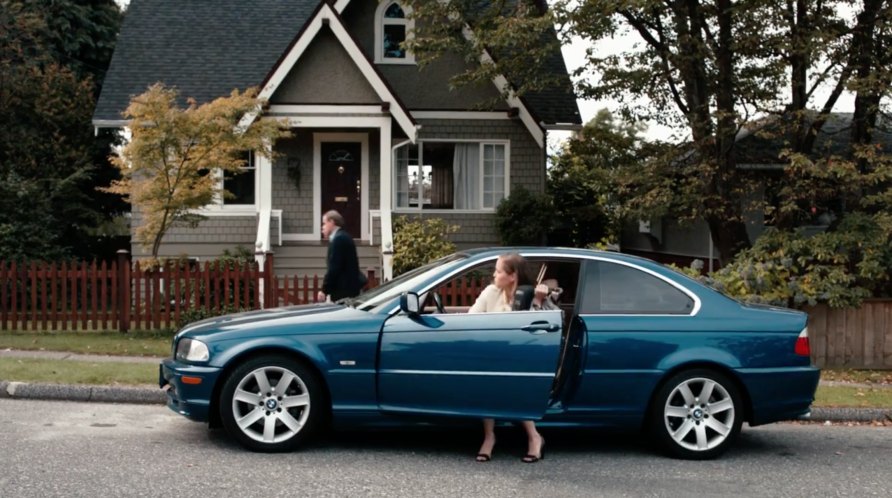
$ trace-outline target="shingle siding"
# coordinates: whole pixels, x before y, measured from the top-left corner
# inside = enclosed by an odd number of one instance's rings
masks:
[[[292,131],[294,135],[290,139],[280,140],[277,144],[277,151],[280,155],[275,161],[272,171],[272,209],[282,209],[282,218],[283,234],[312,233],[315,221],[313,217],[313,190],[314,176],[313,153],[313,139],[311,130],[298,129]],[[298,161],[301,174],[299,189],[289,176],[287,170],[289,161]]]
[[[169,229],[164,235],[159,252],[159,256],[170,257],[185,255],[204,258],[215,257],[221,255],[224,249],[234,249],[240,246],[253,252],[257,233],[257,225],[256,216],[252,215],[238,216],[211,216],[204,220],[195,228],[182,226]],[[150,248],[144,248],[134,240],[131,245],[132,254],[137,258],[150,256]],[[139,212],[135,210],[131,221],[133,230],[142,223],[142,218]]]

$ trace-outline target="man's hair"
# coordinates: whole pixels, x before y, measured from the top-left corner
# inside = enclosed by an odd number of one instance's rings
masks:
[[[336,226],[340,227],[344,227],[344,219],[342,215],[338,211],[334,210],[328,210],[323,216],[323,218],[327,219],[333,222]]]

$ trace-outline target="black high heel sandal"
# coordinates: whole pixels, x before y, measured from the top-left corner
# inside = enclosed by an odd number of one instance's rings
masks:
[[[544,438],[541,438],[541,443],[540,448],[539,455],[527,454],[522,457],[521,460],[524,463],[535,463],[545,458],[545,453],[544,449],[545,445],[545,441]]]

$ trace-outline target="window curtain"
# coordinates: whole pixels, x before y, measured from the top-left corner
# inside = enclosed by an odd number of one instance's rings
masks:
[[[479,144],[469,143],[456,143],[454,150],[453,170],[454,188],[454,209],[480,209],[480,202],[479,198],[480,182]]]
[[[448,209],[453,207],[453,201],[454,197],[453,188],[453,177],[452,168],[448,165],[442,165],[433,164],[431,173],[432,177],[431,186],[431,208],[438,209]]]

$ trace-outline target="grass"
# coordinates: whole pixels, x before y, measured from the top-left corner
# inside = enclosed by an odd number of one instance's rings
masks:
[[[888,387],[867,387],[841,386],[819,386],[816,395],[814,406],[825,407],[846,407],[869,408],[892,408],[892,388]]]
[[[99,385],[124,385],[157,384],[158,376],[158,365],[151,363],[132,363],[49,360],[25,358],[0,358],[0,380],[42,383]]]
[[[118,332],[7,332],[0,332],[0,349],[63,351],[84,354],[95,354],[137,356],[166,356],[170,354],[171,342],[171,335],[152,332],[133,332],[125,334]]]

